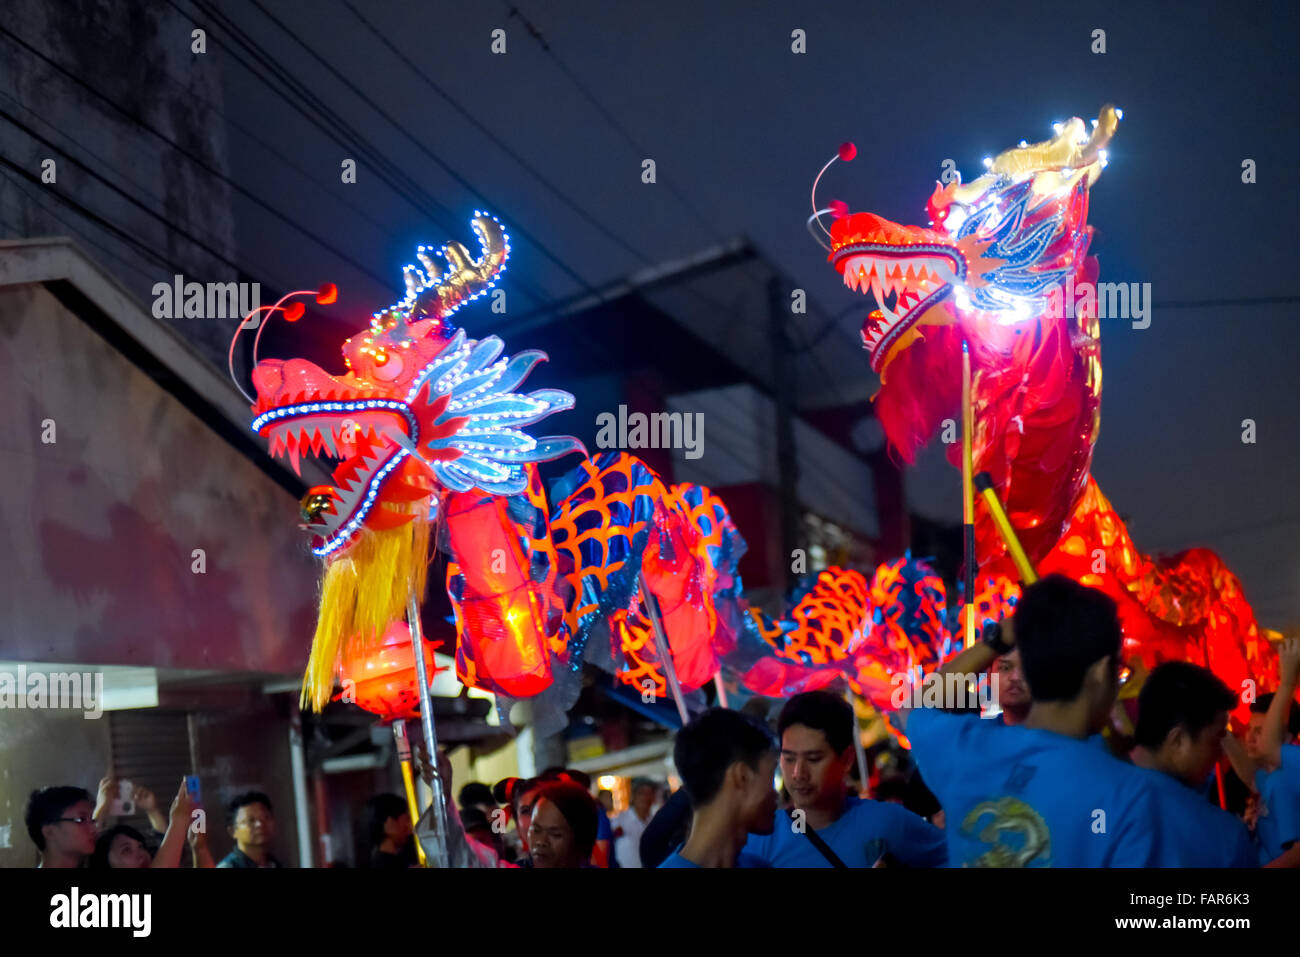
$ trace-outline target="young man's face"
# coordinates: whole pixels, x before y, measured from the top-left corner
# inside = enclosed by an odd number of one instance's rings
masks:
[[[269,844],[274,836],[274,820],[271,810],[261,803],[251,803],[239,808],[231,831],[239,847],[257,847]]]
[[[45,826],[42,832],[44,836],[47,851],[60,855],[87,856],[94,853],[97,833],[92,817],[93,808],[88,801],[80,801],[64,810],[60,816],[61,820]]]
[[[1251,713],[1248,722],[1245,738],[1245,748],[1249,756],[1253,759],[1258,759],[1261,754],[1260,746],[1261,734],[1265,718],[1265,714]]]
[[[846,789],[845,778],[853,758],[853,747],[847,747],[840,755],[834,752],[823,731],[800,724],[788,726],[782,735],[780,765],[785,786],[796,808],[829,807],[842,802]]]
[[[583,864],[573,831],[566,818],[555,805],[543,798],[538,800],[532,809],[530,825],[528,829],[528,843],[535,868],[577,868]]]
[[[765,752],[759,760],[757,770],[751,774],[740,796],[740,813],[748,832],[761,835],[770,834],[774,831],[777,804],[777,794],[773,784],[777,763],[777,756],[771,752]]]
[[[995,662],[992,670],[998,677],[997,691],[999,704],[1004,710],[1028,707],[1032,701],[1021,670],[1019,650],[1014,648],[1010,652],[998,658]]]
[[[1169,765],[1180,780],[1192,787],[1200,787],[1213,769],[1222,752],[1222,738],[1227,729],[1228,713],[1221,710],[1212,723],[1197,734],[1191,734],[1181,727],[1176,728],[1167,746]]]
[[[524,854],[529,853],[530,847],[529,833],[535,804],[540,788],[533,788],[521,795],[517,807],[516,815],[517,831]]]

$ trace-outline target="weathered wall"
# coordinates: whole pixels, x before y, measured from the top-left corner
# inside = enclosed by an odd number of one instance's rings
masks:
[[[0,435],[0,537],[0,659],[298,674],[305,660],[314,624],[315,565],[294,521],[294,499],[61,305],[43,286],[0,286],[0,401],[8,424]],[[195,549],[203,549],[206,572],[195,574]],[[55,442],[41,441],[52,427]]]

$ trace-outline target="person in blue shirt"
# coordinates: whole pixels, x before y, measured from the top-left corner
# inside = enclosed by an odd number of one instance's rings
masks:
[[[659,868],[697,868],[760,867],[764,864],[741,852],[750,833],[768,833],[773,825],[777,799],[774,783],[777,758],[770,730],[740,713],[714,707],[681,728],[674,745],[674,763],[693,810],[690,833],[684,845],[659,864]]]
[[[853,740],[857,724],[850,704],[830,691],[818,690],[795,695],[784,705],[777,724],[781,741],[780,764],[784,783],[792,801],[792,810],[777,811],[772,833],[750,838],[744,850],[774,867],[874,867],[885,859],[913,867],[939,867],[948,861],[944,832],[897,804],[862,799],[848,793],[847,774],[856,757]]]
[[[1235,695],[1212,671],[1186,662],[1172,661],[1159,664],[1147,677],[1138,699],[1139,712],[1135,732],[1136,743],[1130,756],[1135,765],[1151,770],[1151,786],[1156,791],[1161,843],[1161,863],[1167,866],[1200,867],[1257,867],[1257,855],[1243,823],[1233,815],[1208,802],[1200,790],[1223,752],[1222,740],[1227,731],[1228,715],[1238,702]]]
[[[937,672],[975,676],[1016,646],[1032,703],[1023,724],[1012,726],[929,707],[901,708],[895,718],[905,731],[926,782],[944,807],[951,866],[973,867],[1147,867],[1161,864],[1154,793],[1145,771],[1116,759],[1089,738],[1104,729],[1117,696],[1121,633],[1115,603],[1104,593],[1052,574],[1026,588],[1013,618],[986,631],[983,641],[957,655]]]
[[[1300,679],[1300,638],[1289,638],[1279,647],[1280,683],[1276,694],[1262,695],[1252,703],[1244,751],[1231,736],[1224,741],[1238,777],[1250,785],[1256,796],[1255,834],[1261,865],[1268,867],[1300,867],[1300,748],[1293,743],[1300,725],[1300,710],[1293,705],[1297,683]]]

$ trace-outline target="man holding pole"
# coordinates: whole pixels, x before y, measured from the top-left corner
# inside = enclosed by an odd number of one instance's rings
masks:
[[[1153,792],[1143,770],[1114,759],[1089,738],[1104,728],[1117,695],[1121,632],[1114,602],[1106,595],[1054,574],[1027,587],[1016,609],[1014,628],[962,652],[940,669],[940,674],[981,672],[1013,645],[1018,648],[1032,703],[1023,725],[1009,726],[927,708],[901,708],[896,717],[910,739],[920,770],[945,810],[951,864],[955,866],[1034,866],[1133,867],[1159,866],[1158,819]]]

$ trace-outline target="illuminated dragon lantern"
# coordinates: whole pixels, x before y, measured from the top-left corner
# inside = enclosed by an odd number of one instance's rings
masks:
[[[531,436],[525,428],[574,404],[571,394],[558,390],[514,391],[545,354],[534,350],[506,357],[500,338],[470,339],[450,321],[456,311],[493,287],[509,256],[508,236],[495,218],[478,212],[472,221],[482,252],[475,258],[459,243],[418,251],[419,266],[405,267],[406,297],[372,317],[368,328],[342,345],[347,372],[339,377],[302,358],[255,360],[252,429],[299,472],[304,453],[338,460],[330,485],[311,488],[301,501],[304,524],[323,569],[318,621],[303,689],[303,703],[319,710],[331,698],[336,673],[354,682],[357,703],[390,717],[410,717],[413,675],[396,635],[407,634],[399,619],[423,596],[432,546],[448,553],[447,590],[455,614],[457,675],[463,683],[509,698],[534,698],[590,660],[633,686],[666,695],[665,675],[654,638],[646,592],[652,595],[680,686],[688,693],[712,679],[734,639],[714,614],[715,581],[726,568],[726,548],[711,509],[726,509],[703,488],[667,485],[644,463],[622,452],[586,460],[558,485],[552,510],[535,464],[584,450],[577,438]],[[569,680],[550,711],[572,704],[578,685]],[[598,632],[609,639],[589,653],[588,638]],[[337,295],[330,286],[317,302],[330,303]],[[302,315],[300,306],[283,310],[290,320]],[[726,578],[718,594],[730,595]]]
[[[877,301],[862,327],[863,343],[882,382],[874,407],[890,442],[908,463],[947,418],[960,419],[963,344],[970,348],[972,381],[974,472],[988,472],[1031,561],[1042,575],[1056,570],[1109,593],[1119,603],[1129,653],[1138,652],[1151,664],[1164,659],[1187,659],[1210,667],[1234,689],[1246,678],[1269,682],[1277,660],[1257,627],[1238,580],[1215,555],[1199,548],[1164,560],[1140,554],[1089,472],[1098,431],[1101,381],[1100,332],[1094,296],[1067,303],[1068,290],[1094,290],[1098,262],[1087,254],[1093,228],[1087,225],[1089,191],[1108,161],[1106,148],[1123,114],[1106,106],[1090,128],[1078,117],[1058,126],[1053,140],[1011,149],[984,163],[988,171],[970,183],[937,184],[927,206],[930,226],[901,225],[869,212],[850,213],[842,202],[818,211],[808,220],[824,232],[830,261],[849,287]],[[1016,577],[999,532],[981,508],[976,521],[977,554],[981,575]],[[837,158],[850,160],[855,150],[847,143]],[[960,445],[953,445],[949,457],[959,465]],[[820,223],[826,213],[834,219],[828,231]]]
[[[458,577],[454,594],[458,617],[471,616],[477,634],[512,638],[510,661],[494,660],[495,689],[524,696],[547,684],[562,614],[555,563],[548,562],[547,508],[534,463],[583,449],[574,437],[533,438],[523,428],[573,404],[572,396],[559,390],[513,391],[545,355],[537,350],[503,358],[503,343],[493,335],[476,342],[450,322],[455,311],[492,288],[509,255],[508,235],[493,217],[480,213],[471,221],[482,248],[476,259],[459,243],[417,253],[421,267],[405,267],[406,298],[372,317],[368,330],[343,344],[347,373],[338,377],[301,358],[256,363],[253,431],[267,441],[271,454],[287,456],[296,470],[304,452],[342,459],[333,472],[333,485],[312,488],[301,505],[314,553],[325,561],[320,613],[302,696],[318,709],[330,698],[337,661],[371,647],[424,591],[432,523],[442,514]],[[477,659],[467,647],[458,660],[463,676],[493,650],[484,647]]]
[[[313,552],[323,563],[319,616],[303,687],[303,703],[318,710],[331,699],[337,674],[354,685],[356,703],[389,719],[411,717],[417,698],[409,631],[400,621],[423,596],[432,548],[448,556],[446,587],[456,619],[456,673],[463,683],[510,699],[534,698],[554,688],[543,709],[553,723],[576,698],[583,663],[595,664],[641,692],[664,698],[668,691],[663,649],[680,690],[689,694],[715,678],[724,662],[752,693],[786,695],[841,679],[881,702],[892,670],[934,662],[939,636],[885,635],[862,574],[834,569],[821,574],[785,620],[774,622],[747,605],[736,566],[746,546],[720,498],[701,485],[669,485],[645,463],[621,451],[587,458],[553,486],[550,504],[536,464],[584,449],[572,436],[533,437],[525,428],[574,404],[572,395],[558,390],[515,391],[544,355],[533,350],[508,357],[495,335],[475,342],[450,321],[457,310],[493,287],[509,256],[508,236],[493,217],[480,213],[471,221],[482,250],[476,258],[458,243],[416,253],[420,266],[406,266],[406,297],[371,318],[368,328],[342,345],[347,373],[337,376],[302,358],[257,360],[254,342],[252,429],[299,473],[303,454],[338,460],[330,484],[310,488],[300,505]],[[878,605],[894,600],[898,587],[872,593]],[[334,302],[337,291],[327,285],[316,301]],[[292,321],[304,313],[297,303],[282,311]],[[292,294],[264,311],[275,313]]]

